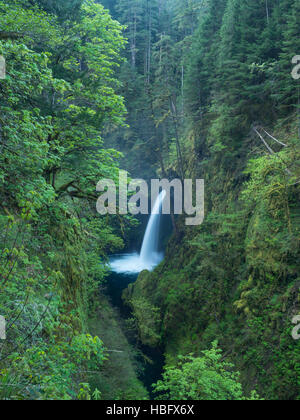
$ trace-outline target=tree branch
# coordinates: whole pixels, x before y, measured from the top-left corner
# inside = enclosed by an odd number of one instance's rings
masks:
[[[275,152],[269,145],[263,137],[258,131],[256,128],[253,128],[254,132],[258,135],[265,146],[269,152],[270,154],[274,155],[275,153]]]
[[[285,147],[287,147],[287,145],[278,140],[270,134],[263,128],[261,127],[262,129],[268,136],[279,144]]]

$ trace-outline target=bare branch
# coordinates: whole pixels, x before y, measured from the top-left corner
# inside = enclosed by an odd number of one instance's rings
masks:
[[[270,154],[275,154],[274,150],[272,149],[263,137],[258,131],[256,128],[253,128],[254,132],[258,135],[265,146],[268,150]]]
[[[254,131],[259,137],[268,150],[270,154],[274,155],[276,154],[275,152],[269,145],[263,137],[258,131],[256,128],[253,128]],[[286,171],[288,175],[293,176],[292,172],[288,169],[286,167],[285,171]]]
[[[278,140],[270,134],[263,128],[262,129],[268,136],[279,144],[285,147],[287,147],[287,145]]]

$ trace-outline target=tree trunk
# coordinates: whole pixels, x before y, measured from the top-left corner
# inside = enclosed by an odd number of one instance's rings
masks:
[[[267,20],[268,25],[269,23],[269,9],[268,0],[264,0],[266,1],[266,8]]]

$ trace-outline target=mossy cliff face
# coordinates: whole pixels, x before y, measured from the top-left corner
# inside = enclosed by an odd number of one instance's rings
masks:
[[[196,173],[207,180],[206,199],[206,219],[202,226],[195,228],[185,228],[183,219],[178,222],[178,232],[170,241],[165,260],[153,273],[143,272],[138,279],[124,294],[124,298],[133,310],[142,342],[153,347],[164,346],[168,364],[173,363],[179,354],[197,353],[210,347],[211,342],[217,339],[228,357],[238,366],[246,390],[256,388],[262,397],[273,399],[300,399],[299,385],[300,343],[292,338],[292,318],[300,313],[299,238],[299,186],[291,186],[284,170],[280,170],[280,160],[268,156],[259,158],[249,164],[246,155],[239,163],[244,168],[249,167],[248,174],[244,175],[241,170],[233,171],[230,167],[226,172],[226,162],[219,157],[219,165],[211,161],[202,171],[196,168]],[[214,170],[219,167],[219,174]]]
[[[109,357],[104,364],[100,372],[91,372],[90,377],[90,381],[92,388],[100,391],[103,400],[136,400],[150,399],[147,391],[142,383],[138,378],[137,365],[137,355],[135,350],[129,343],[124,333],[121,320],[117,309],[113,308],[111,304],[105,296],[100,294],[99,297],[99,307],[94,317],[89,320],[89,328],[93,335],[99,336],[108,350]]]
[[[160,308],[153,305],[148,297],[154,293],[153,283],[150,278],[150,274],[147,270],[140,274],[138,281],[134,284],[132,284],[123,292],[123,298],[127,305],[131,306],[141,342],[150,347],[159,347],[161,338],[160,333],[161,325]]]

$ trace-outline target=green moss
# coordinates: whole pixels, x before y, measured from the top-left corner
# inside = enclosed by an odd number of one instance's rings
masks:
[[[147,391],[139,380],[138,375],[139,371],[135,351],[128,342],[122,328],[122,323],[117,311],[113,308],[105,297],[102,294],[99,298],[99,308],[92,319],[89,320],[89,328],[93,335],[98,335],[102,340],[107,351],[108,358],[99,372],[95,374],[90,374],[90,382],[93,389],[98,389],[101,393],[102,399],[107,400],[115,399],[136,400],[141,400],[149,398]]]
[[[210,181],[206,189],[207,214],[204,224],[196,229],[185,228],[181,219],[178,224],[178,232],[170,241],[165,260],[153,273],[142,273],[136,283],[124,293],[125,299],[133,309],[142,342],[155,345],[161,342],[165,348],[167,366],[174,364],[179,353],[185,355],[192,352],[197,356],[201,350],[208,349],[212,340],[218,340],[227,357],[233,362],[241,373],[241,379],[246,392],[256,389],[261,396],[270,399],[300,399],[299,381],[300,343],[291,338],[292,318],[299,310],[299,263],[300,257],[299,234],[299,192],[293,188],[288,191],[281,186],[290,181],[280,169],[280,160],[265,158],[251,162],[249,169],[250,183],[237,185],[229,167],[226,175],[220,181],[220,170],[224,169],[224,162],[215,172],[216,162],[211,162],[206,174]],[[160,312],[160,321],[156,320]],[[265,179],[266,166],[268,175]]]

